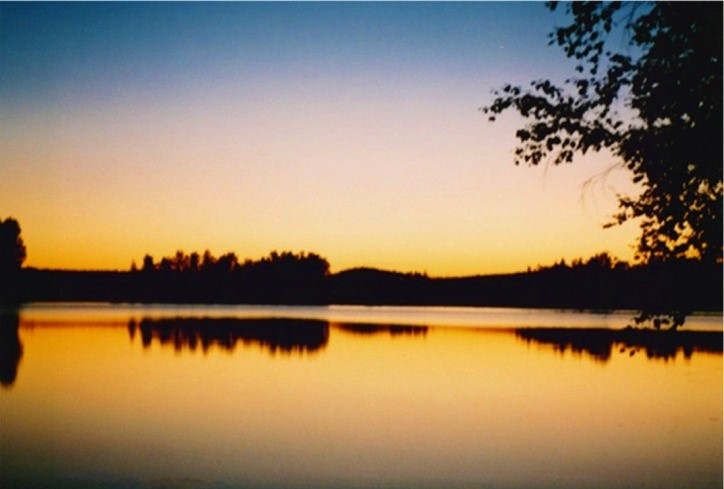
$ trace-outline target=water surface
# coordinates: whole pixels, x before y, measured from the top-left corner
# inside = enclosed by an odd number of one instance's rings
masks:
[[[220,306],[34,305],[2,317],[2,388],[0,392],[0,480],[2,487],[320,487],[494,487],[511,488],[722,487],[722,385],[721,316],[700,316],[697,329],[714,331],[715,342],[695,337],[686,348],[599,333],[604,329],[624,327],[630,315],[484,308],[297,308]]]

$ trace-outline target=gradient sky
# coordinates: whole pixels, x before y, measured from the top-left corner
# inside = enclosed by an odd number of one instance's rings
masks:
[[[523,83],[545,76],[560,80],[571,74],[572,63],[556,48],[547,45],[547,32],[565,21],[561,13],[549,13],[541,3],[259,3],[4,4],[0,4],[0,216],[18,218],[28,250],[27,266],[88,269],[126,269],[148,252],[157,259],[177,251],[234,251],[242,258],[258,259],[272,250],[314,251],[328,258],[334,271],[356,266],[427,272],[433,276],[507,272],[605,251],[630,260],[637,227],[601,228],[616,207],[615,192],[631,190],[627,173],[619,170],[584,187],[584,183],[616,162],[604,155],[582,158],[567,166],[516,167],[513,163],[514,133],[521,120],[512,113],[491,124],[478,109],[492,100],[491,90],[506,82]]]

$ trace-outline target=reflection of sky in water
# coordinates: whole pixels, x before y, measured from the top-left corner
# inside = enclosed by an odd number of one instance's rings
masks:
[[[309,321],[203,320],[137,319],[135,313],[119,312],[115,321],[70,322],[71,308],[57,317],[21,315],[18,333],[23,352],[14,384],[1,390],[1,484],[24,481],[34,485],[78,486],[185,487],[390,487],[722,487],[722,356],[695,351],[687,360],[682,352],[664,361],[613,348],[606,362],[570,347],[561,351],[542,341],[527,341],[508,331],[369,324]],[[290,333],[292,323],[306,328],[304,334]],[[143,341],[143,327],[151,341]]]

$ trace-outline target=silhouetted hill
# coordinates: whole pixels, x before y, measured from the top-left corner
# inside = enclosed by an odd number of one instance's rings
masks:
[[[722,311],[722,282],[721,267],[709,268],[692,263],[674,266],[622,268],[616,269],[588,267],[554,267],[525,273],[449,278],[432,278],[419,274],[406,274],[366,268],[343,271],[330,277],[331,302],[338,304],[443,305],[598,309],[602,310],[633,309],[662,304],[685,310]]]
[[[358,304],[417,305],[426,304],[436,300],[433,296],[434,292],[431,287],[434,280],[420,274],[407,274],[368,268],[355,268],[329,276],[330,302],[340,304]]]

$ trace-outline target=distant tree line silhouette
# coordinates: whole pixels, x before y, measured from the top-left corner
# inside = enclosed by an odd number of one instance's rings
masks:
[[[551,266],[543,266],[521,273],[453,278],[432,278],[418,274],[404,274],[367,269],[346,270],[330,277],[331,302],[341,304],[450,305],[473,306],[567,308],[594,310],[626,310],[639,311],[644,308],[676,311],[676,321],[665,322],[667,318],[656,317],[642,322],[640,314],[633,319],[641,324],[662,328],[675,328],[681,325],[688,314],[694,311],[722,311],[722,265],[712,265],[696,260],[682,260],[636,265],[616,261],[604,252],[586,260],[577,259],[568,264],[563,260]]]
[[[569,266],[563,259],[551,266],[539,266],[536,271],[543,279],[562,285],[568,284],[573,294],[584,295],[601,294],[600,299],[607,302],[606,296],[625,294],[630,296],[630,308],[641,311],[633,318],[636,324],[650,323],[656,328],[677,328],[684,323],[686,316],[697,310],[712,308],[720,310],[722,287],[722,264],[708,262],[699,259],[669,258],[665,260],[649,259],[646,263],[632,264],[617,260],[604,251],[586,260],[574,259]]]
[[[633,264],[617,260],[604,251],[587,259],[577,258],[569,264],[562,260],[549,266],[540,266],[521,273],[451,278],[434,278],[418,273],[403,273],[367,268],[351,269],[332,274],[328,260],[315,253],[272,252],[259,260],[240,260],[232,251],[217,257],[207,250],[203,253],[179,251],[156,261],[151,255],[144,256],[141,267],[132,264],[130,271],[88,272],[21,268],[26,252],[17,221],[9,219],[2,221],[3,258],[2,279],[2,299],[4,304],[41,301],[89,301],[155,303],[206,303],[317,305],[333,304],[382,305],[431,305],[562,308],[606,310],[665,310],[674,313],[664,317],[648,317],[655,328],[677,328],[692,311],[722,311],[722,264],[695,259],[682,259]]]
[[[202,254],[195,252],[188,254],[180,250],[174,254],[156,261],[149,255],[144,256],[141,270],[132,265],[129,279],[135,284],[135,300],[143,302],[151,301],[170,302],[233,302],[307,304],[327,304],[327,278],[330,268],[329,261],[314,253],[272,252],[267,256],[255,261],[248,259],[241,262],[235,253],[229,252],[216,258],[208,249]]]
[[[580,257],[572,260],[569,266],[563,258],[552,265],[538,265],[534,270],[538,272],[555,269],[563,269],[567,268],[579,270],[624,270],[629,269],[633,266],[626,261],[616,259],[607,252],[600,252],[586,259]]]

